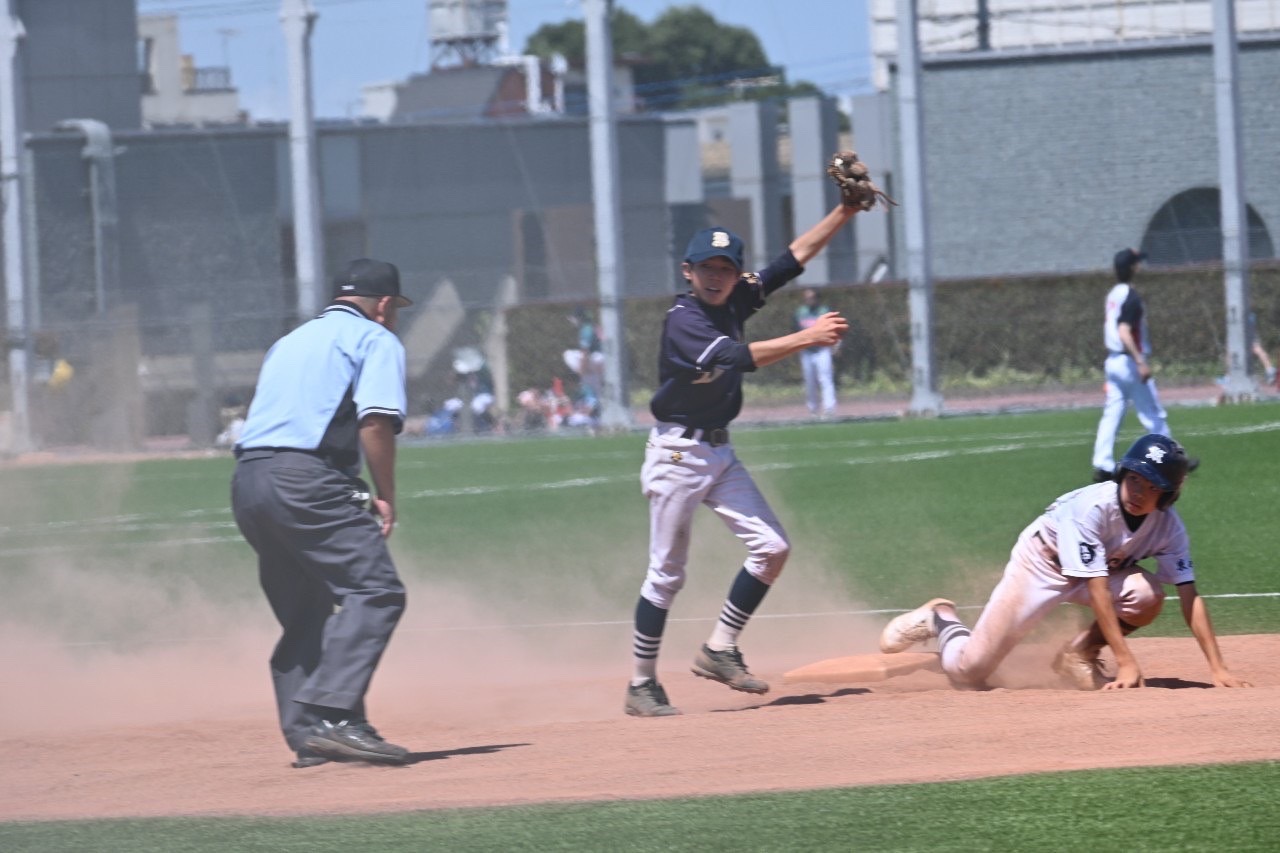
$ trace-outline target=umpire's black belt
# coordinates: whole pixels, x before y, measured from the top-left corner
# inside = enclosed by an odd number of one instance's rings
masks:
[[[233,454],[237,460],[244,458],[250,459],[270,457],[280,453],[298,453],[315,457],[333,466],[335,461],[330,453],[318,450],[283,447],[254,447],[246,448],[236,447]]]
[[[715,428],[705,429],[688,427],[683,430],[681,438],[691,439],[707,443],[712,446],[721,446],[729,443],[730,439],[728,428]]]

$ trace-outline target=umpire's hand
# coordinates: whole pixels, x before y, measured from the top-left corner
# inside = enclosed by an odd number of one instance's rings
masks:
[[[370,510],[379,518],[382,536],[386,538],[391,535],[395,522],[395,511],[393,503],[378,497],[371,498]]]

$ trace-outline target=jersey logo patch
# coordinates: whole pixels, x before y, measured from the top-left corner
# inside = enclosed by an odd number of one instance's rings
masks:
[[[1083,542],[1079,544],[1079,550],[1081,561],[1084,565],[1088,566],[1093,562],[1097,555],[1097,547],[1091,544]]]
[[[1190,572],[1193,568],[1193,562],[1188,558],[1187,558],[1177,560],[1177,571],[1180,573]]]
[[[1146,458],[1151,460],[1157,464],[1161,464],[1166,454],[1165,449],[1156,445],[1150,446],[1146,455]]]
[[[712,371],[700,373],[697,378],[692,380],[692,384],[707,384],[712,382],[719,378],[724,372],[723,368],[717,367]]]

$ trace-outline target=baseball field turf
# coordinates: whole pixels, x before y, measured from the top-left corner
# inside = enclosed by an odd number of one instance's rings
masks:
[[[335,797],[330,818],[243,817],[96,821],[0,822],[0,850],[762,850],[861,849],[878,850],[1275,849],[1280,829],[1273,802],[1280,785],[1280,764],[1269,760],[1246,764],[1093,771],[940,783],[683,799],[354,815]],[[905,609],[943,593],[972,608],[983,603],[1018,532],[1057,495],[1087,482],[1096,410],[915,421],[846,422],[735,431],[735,446],[782,518],[793,542],[792,564],[759,615],[802,623],[814,608],[812,587],[821,584],[873,612]],[[255,581],[252,554],[236,532],[227,504],[231,459],[222,457],[11,468],[4,471],[0,628],[78,655],[214,640],[230,618],[270,622]],[[627,622],[643,574],[647,537],[646,507],[637,483],[643,436],[636,435],[403,445],[399,465],[400,518],[392,546],[422,623],[437,629],[480,630],[473,614],[414,600],[414,581],[449,585],[490,603],[484,618],[501,625]],[[1177,438],[1204,461],[1178,504],[1191,535],[1200,591],[1208,597],[1218,634],[1272,634],[1280,623],[1275,507],[1280,504],[1280,404],[1176,408],[1169,417]],[[707,512],[696,527],[690,581],[672,616],[711,616],[681,603],[717,599],[741,557],[737,545]],[[1170,612],[1143,635],[1187,636],[1182,620]],[[1152,740],[1177,736],[1177,724],[1153,720]],[[1139,435],[1131,418],[1119,444]]]

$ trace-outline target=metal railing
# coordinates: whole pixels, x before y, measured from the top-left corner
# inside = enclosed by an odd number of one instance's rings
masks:
[[[191,93],[229,91],[233,89],[231,78],[231,71],[229,67],[202,67],[183,68],[183,85],[184,91]]]

